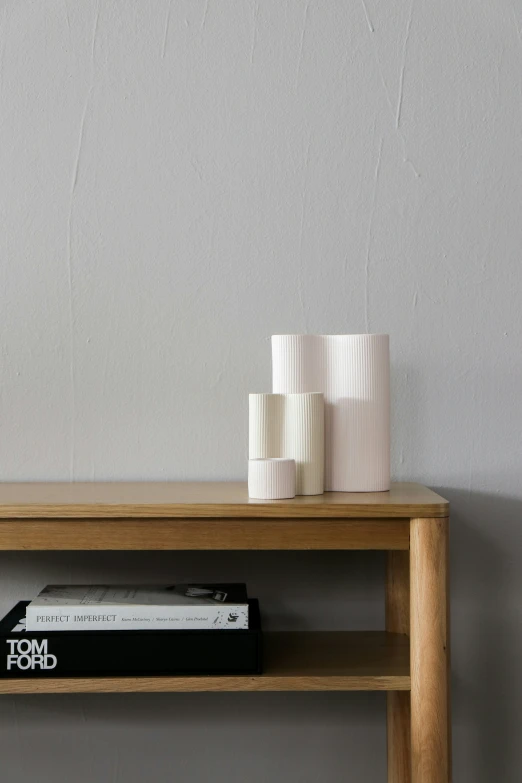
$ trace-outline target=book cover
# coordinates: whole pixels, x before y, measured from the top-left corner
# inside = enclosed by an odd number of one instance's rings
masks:
[[[26,626],[28,631],[102,630],[191,629],[248,629],[248,604],[245,584],[220,584],[216,585],[188,584],[173,585],[49,585],[28,605],[26,613]]]
[[[252,674],[261,673],[261,628],[258,601],[249,600],[250,630],[177,630],[91,631],[29,632],[25,626],[25,613],[29,602],[19,602],[0,623],[0,677],[7,678],[31,677],[148,676]]]

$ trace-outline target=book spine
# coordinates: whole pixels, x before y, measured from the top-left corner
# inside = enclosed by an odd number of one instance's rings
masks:
[[[59,633],[50,634],[40,633],[0,639],[0,678],[84,676],[139,676],[228,673],[255,673],[260,671],[261,659],[260,632],[248,632],[227,634],[203,631],[196,635],[189,632],[170,633],[120,634],[98,635],[94,633],[79,634]]]
[[[135,607],[105,606],[98,608],[92,606],[42,607],[27,606],[26,614],[26,628],[28,632],[46,631],[94,631],[109,630],[113,631],[134,630],[200,630],[223,629],[248,629],[248,605],[204,605],[200,607],[144,606]]]

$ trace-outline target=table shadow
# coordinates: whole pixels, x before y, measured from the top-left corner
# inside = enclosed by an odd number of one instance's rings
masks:
[[[519,733],[520,707],[520,658],[522,635],[515,616],[520,611],[515,602],[522,601],[520,569],[515,566],[522,550],[522,500],[493,494],[452,488],[439,487],[435,490],[451,502],[450,550],[453,735],[453,780],[483,783],[518,781],[522,779],[522,757]]]

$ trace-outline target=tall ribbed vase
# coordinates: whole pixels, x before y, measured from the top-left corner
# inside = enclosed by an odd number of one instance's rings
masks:
[[[307,393],[303,394],[249,394],[249,459],[274,457],[294,458],[296,465],[296,495],[310,495],[321,494],[324,490],[324,401],[322,393]]]
[[[388,490],[390,485],[390,400],[389,335],[278,335],[272,337],[273,392],[277,394],[303,392],[323,392],[325,404],[325,487],[326,491],[367,492]]]

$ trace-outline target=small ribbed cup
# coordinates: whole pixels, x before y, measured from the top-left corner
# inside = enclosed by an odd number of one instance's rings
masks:
[[[295,497],[296,481],[296,467],[294,459],[272,458],[266,459],[248,459],[248,489],[249,497],[255,499],[285,499]]]

